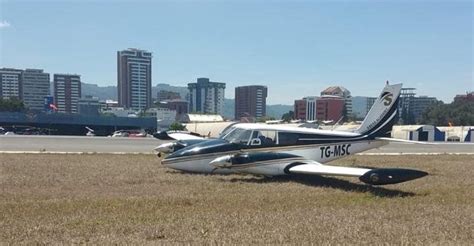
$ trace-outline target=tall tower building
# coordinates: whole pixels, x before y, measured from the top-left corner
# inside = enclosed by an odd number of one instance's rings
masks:
[[[190,96],[189,98],[190,102],[189,107],[191,112],[218,114],[222,115],[223,111],[224,103],[225,83],[219,82],[212,82],[207,78],[198,78],[196,83],[189,83],[188,86]]]
[[[54,74],[54,98],[57,109],[58,107],[58,112],[67,113],[78,113],[78,102],[81,97],[81,86],[80,75],[62,74]]]
[[[1,68],[0,71],[0,98],[7,99],[13,98],[22,99],[22,80],[21,75],[23,71],[24,70],[9,68]]]
[[[126,108],[130,108],[138,110],[144,110],[152,105],[152,88],[151,90],[152,84],[152,53],[144,50],[134,49],[129,49],[117,52],[117,66],[118,78],[117,76],[118,99],[119,105]]]
[[[50,77],[49,73],[45,73],[40,69],[26,69],[22,74],[22,83],[23,85],[22,96],[25,106],[31,110],[35,110],[39,111],[44,109],[44,97],[50,95]]]
[[[266,115],[266,108],[267,88],[266,86],[256,85],[250,86],[243,86],[235,88],[235,119],[239,119],[242,117],[252,117],[257,118],[262,117]]]

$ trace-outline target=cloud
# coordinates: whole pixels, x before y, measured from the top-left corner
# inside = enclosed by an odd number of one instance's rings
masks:
[[[0,22],[0,29],[2,29],[10,27],[11,25],[8,21],[2,20]]]

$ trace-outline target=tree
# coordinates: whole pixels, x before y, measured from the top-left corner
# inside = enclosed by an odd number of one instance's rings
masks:
[[[294,112],[290,110],[290,111],[282,115],[281,119],[286,122],[290,122],[293,118],[294,120]]]
[[[474,102],[454,102],[450,104],[446,104],[439,102],[429,107],[422,115],[422,119],[421,123],[434,125],[445,126],[451,124],[460,126],[470,125],[474,125]]]
[[[23,101],[20,100],[15,98],[8,99],[4,99],[0,98],[0,112],[22,112],[26,110]]]
[[[274,117],[264,116],[259,118],[255,121],[260,122],[265,122],[271,120],[275,120],[275,119]]]
[[[178,122],[175,122],[171,124],[169,128],[169,130],[182,131],[186,129],[186,127],[182,124]]]

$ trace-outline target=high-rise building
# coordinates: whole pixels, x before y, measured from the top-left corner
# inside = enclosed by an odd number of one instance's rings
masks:
[[[81,97],[81,84],[80,75],[64,74],[54,74],[54,98],[56,107],[58,112],[67,113],[78,113],[78,102]]]
[[[415,122],[417,123],[421,121],[423,114],[430,106],[434,104],[438,101],[437,98],[433,97],[423,96],[413,97],[413,101],[411,104],[410,112],[413,114]]]
[[[400,123],[407,124],[415,124],[420,122],[422,118],[423,114],[432,104],[437,102],[437,99],[434,97],[420,96],[416,96],[416,88],[402,88],[401,91],[399,101],[399,119]]]
[[[352,97],[352,114],[355,118],[360,120],[364,118],[374,103],[376,99],[375,97],[355,96],[356,97]]]
[[[0,98],[7,99],[13,98],[22,99],[22,79],[21,75],[23,71],[24,70],[9,68],[1,68],[0,71]]]
[[[225,83],[219,82],[212,82],[207,78],[198,78],[196,83],[188,83],[190,105],[189,103],[190,112],[206,113],[215,114],[222,114],[223,112],[224,103]]]
[[[266,108],[267,88],[266,86],[256,85],[250,86],[243,86],[235,88],[235,119],[239,119],[242,117],[252,117],[257,118],[262,117],[266,115]]]
[[[367,113],[366,114],[368,113],[374,104],[377,99],[377,97],[367,97],[367,101],[366,110]],[[366,116],[365,114],[364,117]]]
[[[346,111],[347,116],[351,116],[352,114],[352,99],[350,91],[345,88],[341,86],[330,86],[321,92],[321,96],[336,96],[344,99],[345,100],[345,104],[344,104]]]
[[[298,120],[306,120],[306,100],[302,99],[297,99],[299,100],[295,100],[294,105],[294,118]]]
[[[39,111],[44,110],[44,98],[50,94],[50,73],[45,73],[40,69],[25,69],[22,74],[22,98],[24,103],[27,108],[31,110],[35,110]]]
[[[151,97],[152,90],[151,86],[152,76],[152,53],[144,50],[134,49],[128,49],[117,52],[117,65],[118,79],[117,77],[118,99],[119,105],[126,108],[130,108],[138,110],[144,110],[152,105],[152,95]]]
[[[398,112],[412,112],[410,111],[413,101],[413,99],[416,95],[416,88],[402,88],[400,93],[398,109]]]
[[[331,96],[327,95],[329,96],[320,97],[316,102],[316,106],[317,120],[322,121],[332,121],[335,123],[339,121],[343,116],[343,112],[345,103],[346,102],[344,98],[337,96]]]

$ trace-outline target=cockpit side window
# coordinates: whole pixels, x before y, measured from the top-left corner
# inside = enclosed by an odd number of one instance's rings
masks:
[[[221,138],[231,143],[244,144],[248,144],[251,134],[252,130],[248,130],[236,128],[236,129],[233,130],[226,135]]]
[[[235,129],[236,129],[236,128],[232,126],[230,126],[226,127],[220,134],[219,137],[222,138],[224,137],[229,133]]]
[[[263,146],[273,146],[278,144],[277,132],[276,131],[266,130],[255,130],[252,135],[252,139],[256,139],[256,138],[260,140],[260,145]]]

